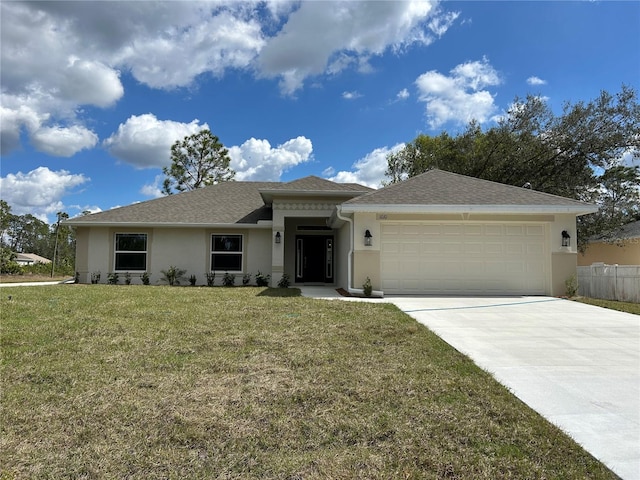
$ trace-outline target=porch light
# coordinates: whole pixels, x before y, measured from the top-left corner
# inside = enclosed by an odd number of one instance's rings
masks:
[[[280,244],[281,242],[281,234],[278,230],[275,235],[275,242],[276,244]]]
[[[364,245],[367,246],[371,246],[372,244],[372,236],[369,230],[368,229],[365,231],[364,238]]]
[[[562,247],[569,247],[570,245],[570,234],[565,230],[563,230],[561,236],[562,234]]]

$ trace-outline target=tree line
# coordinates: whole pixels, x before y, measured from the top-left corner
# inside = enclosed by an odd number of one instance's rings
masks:
[[[11,212],[11,208],[6,201],[0,199],[0,273],[7,274],[23,273],[27,270],[37,273],[46,273],[53,272],[66,275],[73,275],[75,260],[75,235],[73,229],[60,224],[65,219],[69,218],[68,214],[58,211],[56,224],[50,225],[30,214],[16,215]],[[53,264],[41,265],[26,269],[16,263],[17,253],[31,253],[52,260]]]
[[[451,137],[446,131],[437,136],[419,135],[400,150],[387,156],[387,171],[388,183],[396,183],[434,168],[575,199],[599,205],[597,213],[578,218],[578,246],[583,251],[589,238],[596,235],[605,238],[613,238],[620,227],[634,220],[640,220],[640,167],[623,163],[624,157],[637,158],[640,154],[640,106],[634,89],[624,86],[615,96],[603,90],[596,99],[587,102],[565,103],[561,115],[555,115],[545,100],[538,96],[530,95],[523,99],[516,98],[511,107],[494,127],[483,130],[477,122],[471,121],[460,134]]]

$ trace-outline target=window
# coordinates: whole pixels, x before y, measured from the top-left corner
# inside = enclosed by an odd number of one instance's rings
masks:
[[[243,258],[243,235],[212,235],[212,243],[211,266],[211,271],[242,272]]]
[[[145,271],[147,260],[147,234],[133,233],[116,233],[115,240],[115,271]]]

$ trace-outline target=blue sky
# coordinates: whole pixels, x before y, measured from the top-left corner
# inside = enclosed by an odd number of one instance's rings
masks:
[[[287,181],[310,175],[378,187],[383,180],[387,154],[421,134],[458,133],[473,117],[488,129],[517,96],[541,95],[559,115],[563,103],[593,100],[603,89],[616,94],[624,83],[640,91],[640,2],[435,2],[365,1],[255,2],[1,2],[1,198],[9,203],[14,214],[30,213],[52,224],[58,210],[74,216],[83,211],[104,210],[157,197],[172,142],[208,127],[230,151],[237,180]]]

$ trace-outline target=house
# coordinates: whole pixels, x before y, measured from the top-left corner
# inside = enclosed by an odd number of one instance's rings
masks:
[[[610,238],[606,239],[600,238],[593,238],[588,243],[586,251],[578,256],[578,266],[589,266],[595,263],[626,265],[640,265],[640,221],[635,221],[624,226]]]
[[[45,264],[50,264],[52,261],[36,254],[28,253],[17,253],[15,261],[20,265],[25,266],[34,265],[38,263]]]
[[[370,278],[375,294],[402,294],[563,295],[566,279],[576,271],[576,216],[596,211],[594,206],[574,200],[434,169],[401,183],[376,190],[357,184],[341,184],[312,176],[289,182],[228,182],[68,220],[63,223],[76,228],[76,266],[80,282],[89,283],[92,272],[129,272],[133,275],[150,272],[152,284],[161,278],[160,271],[174,265],[196,276],[199,284],[204,284],[206,273],[216,271],[218,282],[225,271],[240,277],[244,274],[269,273],[273,286],[286,273],[293,284],[333,285],[359,294],[366,279]]]

